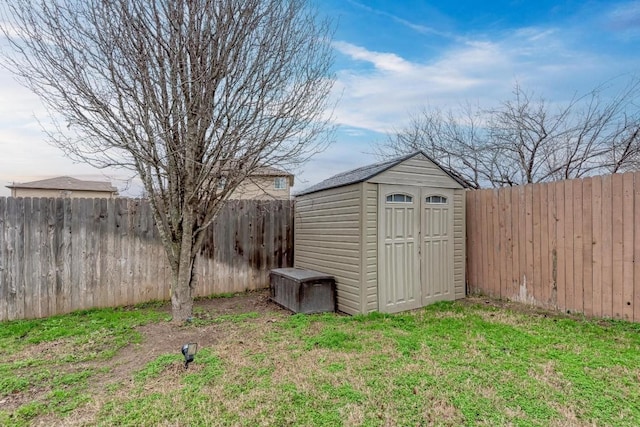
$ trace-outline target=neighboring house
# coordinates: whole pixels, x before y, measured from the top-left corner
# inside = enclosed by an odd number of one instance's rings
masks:
[[[259,200],[282,199],[290,199],[290,189],[294,184],[294,176],[287,172],[271,167],[260,167],[242,182],[231,195],[229,199],[255,199]]]
[[[86,181],[77,179],[70,177],[57,177],[54,178],[23,183],[14,183],[8,186],[11,190],[11,197],[51,197],[56,198],[60,197],[75,198],[112,198],[118,195],[117,188],[113,186],[110,182],[96,181]]]

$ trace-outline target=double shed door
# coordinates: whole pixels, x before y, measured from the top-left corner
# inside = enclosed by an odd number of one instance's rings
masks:
[[[383,312],[397,312],[421,307],[437,301],[454,299],[453,266],[453,190],[437,188],[390,185],[381,185],[379,191],[378,222],[379,226],[378,263],[378,286],[379,310]]]

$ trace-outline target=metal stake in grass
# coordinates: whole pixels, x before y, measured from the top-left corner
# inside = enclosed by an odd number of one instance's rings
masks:
[[[185,369],[189,369],[188,368],[189,363],[193,362],[196,354],[197,352],[197,343],[187,343],[189,344],[184,344],[181,349],[181,351],[185,359]]]

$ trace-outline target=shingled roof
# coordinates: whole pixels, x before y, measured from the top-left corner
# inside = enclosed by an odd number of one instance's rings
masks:
[[[291,176],[292,174],[283,170],[274,167],[268,166],[260,166],[250,174],[258,177],[259,176]]]
[[[423,155],[441,169],[454,180],[466,188],[470,185],[463,181],[444,168],[422,151],[418,151],[409,154],[385,161],[365,166],[335,175],[319,183],[305,189],[295,194],[297,196],[302,196],[320,191],[362,182],[367,180],[395,166],[404,161],[421,154]]]
[[[23,189],[51,189],[60,190],[83,191],[114,192],[113,193],[117,192],[117,188],[113,186],[110,182],[98,181],[85,181],[70,177],[65,176],[23,183],[14,183],[6,188]]]

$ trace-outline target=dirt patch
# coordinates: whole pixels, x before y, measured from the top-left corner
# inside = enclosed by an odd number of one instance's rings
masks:
[[[214,347],[223,340],[229,341],[229,327],[223,323],[206,325],[176,325],[169,322],[161,322],[142,326],[137,329],[143,336],[142,342],[130,345],[119,351],[108,363],[111,371],[102,378],[96,378],[98,386],[130,380],[135,372],[162,354],[175,353],[179,354],[182,345],[193,342],[198,343],[199,349]],[[278,317],[292,314],[271,301],[267,289],[243,294],[228,298],[198,299],[194,304],[194,316],[196,320],[200,317],[210,319],[223,315],[237,315],[255,312],[262,315],[254,319],[246,319],[250,321],[269,323],[274,321]],[[170,303],[162,309],[170,312]],[[101,366],[105,366],[103,361]]]
[[[291,314],[291,312],[283,308],[269,299],[269,290],[264,290],[254,291],[245,293],[229,298],[208,298],[198,299],[195,303],[195,307],[201,309],[208,311],[215,314],[239,314],[251,312],[255,312],[263,314],[268,313]]]

